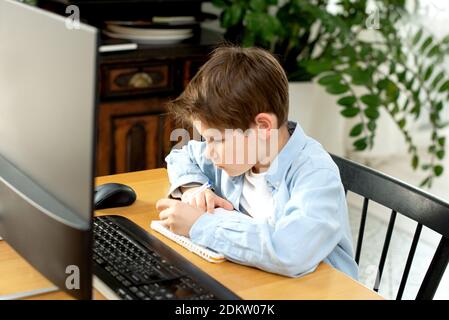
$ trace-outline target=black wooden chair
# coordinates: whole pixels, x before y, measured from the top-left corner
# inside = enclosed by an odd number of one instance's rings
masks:
[[[378,291],[388,251],[396,217],[399,213],[417,222],[417,226],[414,235],[397,295],[396,299],[401,300],[412,263],[423,225],[443,235],[419,289],[416,299],[432,299],[438,287],[449,261],[449,204],[419,189],[379,172],[364,166],[331,154],[339,168],[341,177],[346,193],[350,191],[363,197],[364,199],[359,232],[357,242],[355,257],[356,262],[359,263],[368,208],[369,201],[373,201],[392,210],[379,263],[374,291]]]

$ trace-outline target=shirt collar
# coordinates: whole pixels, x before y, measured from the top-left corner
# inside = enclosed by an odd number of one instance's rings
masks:
[[[306,142],[307,137],[302,129],[298,123],[290,121],[288,123],[288,129],[290,134],[290,138],[278,154],[271,164],[267,172],[266,177],[267,182],[277,189],[294,159],[298,157],[301,151],[304,147]]]

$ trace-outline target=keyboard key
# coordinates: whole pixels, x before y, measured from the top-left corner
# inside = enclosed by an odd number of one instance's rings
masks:
[[[126,292],[122,289],[121,288],[117,290],[118,295],[122,297],[125,297],[126,296]]]
[[[125,279],[125,280],[122,281],[122,284],[127,287],[131,286],[133,284],[129,282],[129,281]]]
[[[166,299],[173,299],[175,297],[174,294],[170,293],[166,293],[165,296]]]

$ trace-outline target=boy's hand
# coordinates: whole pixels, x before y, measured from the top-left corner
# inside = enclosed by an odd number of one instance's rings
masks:
[[[192,226],[201,215],[206,214],[204,210],[194,207],[186,203],[176,200],[164,198],[157,201],[156,206],[159,213],[159,218],[163,221],[162,224],[170,230],[175,233],[184,236],[189,236],[189,232]]]
[[[182,202],[190,204],[193,207],[198,208],[209,213],[213,212],[214,208],[219,207],[228,210],[233,210],[233,205],[227,200],[216,195],[212,190],[208,189],[204,190],[205,191],[198,193],[200,194],[193,195],[199,187],[190,188],[183,192],[181,199]]]

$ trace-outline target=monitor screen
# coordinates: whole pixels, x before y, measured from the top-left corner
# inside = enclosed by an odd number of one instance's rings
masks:
[[[59,288],[78,298],[90,298],[92,293],[92,265],[91,258],[94,167],[95,116],[97,85],[96,75],[97,67],[98,33],[96,29],[81,23],[79,28],[69,28],[64,17],[16,1],[0,0],[0,104],[0,235],[25,259]],[[75,270],[77,278],[72,287],[67,281],[71,270]]]

